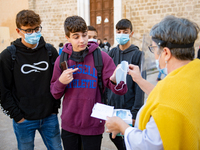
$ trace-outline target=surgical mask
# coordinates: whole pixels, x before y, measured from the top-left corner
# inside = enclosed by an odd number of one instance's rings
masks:
[[[115,90],[119,91],[120,90],[122,89],[116,89],[116,88],[121,81],[123,81],[125,86],[126,82],[126,80],[128,69],[128,62],[126,61],[122,61],[118,66],[116,70],[116,79],[117,85],[115,86]],[[123,89],[123,86],[122,87]]]
[[[88,39],[88,41],[98,42],[97,41],[97,39]]]
[[[162,69],[159,67],[159,63],[160,55],[159,58],[155,60],[156,66],[156,67],[158,70],[160,72],[166,76],[168,74],[167,71],[167,64],[166,62],[166,67]]]
[[[24,38],[25,42],[26,42],[30,44],[35,44],[39,42],[41,36],[41,32],[35,32],[31,34],[24,34],[25,36],[25,40]]]
[[[130,34],[116,34],[116,40],[120,45],[124,45],[130,40],[129,35]]]

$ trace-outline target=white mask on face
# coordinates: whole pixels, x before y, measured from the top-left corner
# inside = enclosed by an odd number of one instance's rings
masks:
[[[88,43],[90,41],[97,42],[97,39],[88,39]]]
[[[120,63],[116,70],[116,79],[117,85],[115,86],[115,90],[119,91],[120,90],[122,89],[116,89],[116,88],[121,81],[125,82],[123,83],[126,84],[126,80],[128,69],[128,62],[126,61],[122,61],[121,64]],[[123,89],[123,86],[122,87]]]

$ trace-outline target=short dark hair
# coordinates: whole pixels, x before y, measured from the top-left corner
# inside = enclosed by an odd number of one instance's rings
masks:
[[[92,26],[87,26],[89,32],[90,31],[96,31],[98,33],[96,29],[97,28],[95,28]]]
[[[189,19],[182,18],[178,18],[174,16],[170,15],[171,16],[166,16],[161,22],[153,26],[153,27],[150,32],[150,36],[152,36],[152,39],[156,39],[155,38],[166,42],[169,43],[181,45],[184,45],[194,43],[198,36],[199,28],[197,24],[188,20]],[[170,50],[173,56],[176,58],[180,60],[193,60],[195,49],[194,51],[194,46],[193,46],[189,48],[170,48]],[[158,52],[158,54],[162,52],[162,48],[166,46],[161,46],[161,47]],[[158,43],[154,40],[154,42]]]
[[[71,17],[67,17],[64,23],[64,25],[65,35],[69,37],[70,36],[70,32],[72,33],[79,32],[83,32],[83,33],[87,31],[87,26],[85,21],[82,17],[78,16],[69,16]]]
[[[104,40],[107,40],[107,38],[104,38]]]
[[[130,20],[126,19],[122,19],[119,21],[118,22],[116,25],[116,29],[119,30],[120,30],[123,29],[121,30],[126,29],[130,29],[132,32],[132,24]]]
[[[40,16],[33,11],[31,10],[23,10],[19,12],[16,16],[16,24],[17,28],[21,28],[21,26],[26,26],[28,25],[33,26],[40,25],[41,23],[41,21]]]
[[[60,42],[59,47],[63,47],[63,43],[61,43]]]

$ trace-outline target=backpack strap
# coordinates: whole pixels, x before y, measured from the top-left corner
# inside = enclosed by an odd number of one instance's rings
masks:
[[[59,65],[62,71],[61,63],[64,61],[66,61],[67,63],[68,57],[68,53],[65,53],[63,50],[60,56],[60,61]]]
[[[14,68],[14,64],[16,59],[16,47],[13,45],[7,47],[8,50],[11,54],[12,64],[11,69],[13,72]]]
[[[107,103],[106,100],[105,95],[105,91],[103,94],[103,87],[102,76],[102,72],[103,64],[101,52],[99,48],[98,48],[94,51],[93,52],[94,62],[96,70],[97,70],[98,84],[100,90],[102,103],[106,104]]]

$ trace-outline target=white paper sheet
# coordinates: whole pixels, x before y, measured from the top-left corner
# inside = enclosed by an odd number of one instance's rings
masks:
[[[96,103],[93,108],[91,116],[99,119],[107,120],[106,118],[107,116],[112,117],[113,115],[114,108],[113,106],[109,106],[104,104],[98,103]]]

